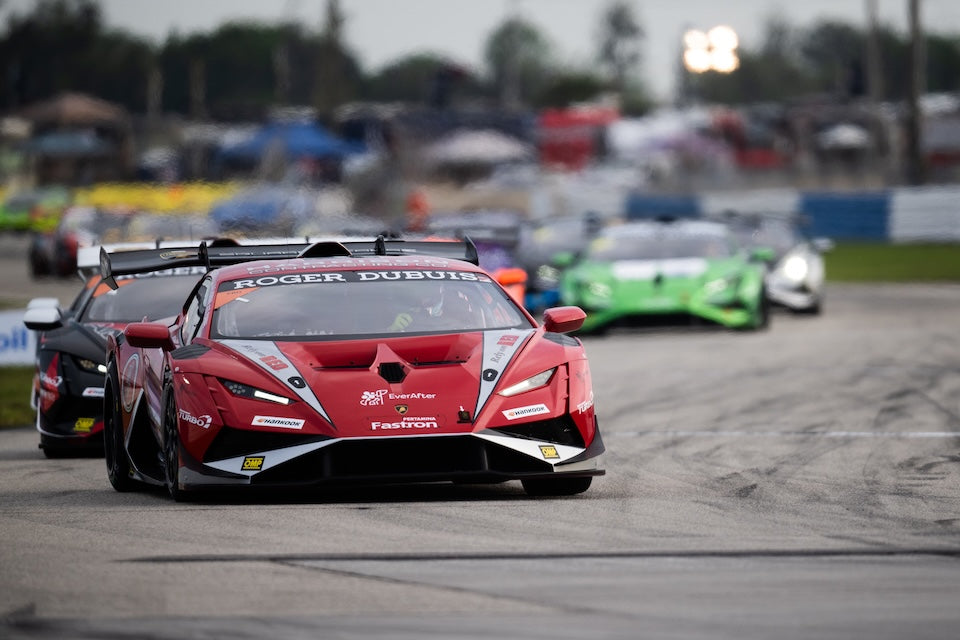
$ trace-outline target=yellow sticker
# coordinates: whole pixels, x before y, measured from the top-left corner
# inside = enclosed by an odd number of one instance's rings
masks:
[[[555,446],[545,445],[540,445],[539,447],[544,458],[545,459],[557,459],[560,457]]]
[[[78,418],[76,422],[74,427],[74,431],[79,432],[83,432],[87,433],[90,432],[95,421],[94,418]]]
[[[242,470],[247,471],[251,470],[258,471],[262,468],[265,458],[262,456],[248,456],[243,459]]]

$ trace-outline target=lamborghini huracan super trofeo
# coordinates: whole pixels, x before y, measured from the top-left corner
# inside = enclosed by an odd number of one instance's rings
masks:
[[[540,326],[478,263],[472,242],[372,241],[255,247],[201,247],[191,251],[145,251],[105,256],[101,269],[106,282],[166,263],[173,268],[201,265],[208,271],[185,302],[176,321],[132,323],[108,340],[105,398],[105,449],[109,480],[120,491],[147,484],[165,486],[176,500],[195,490],[213,487],[320,485],[334,483],[519,481],[531,495],[569,495],[586,491],[593,477],[604,473],[598,462],[604,447],[597,426],[589,365],[581,341],[565,334],[580,327],[585,315],[576,306],[548,309]]]

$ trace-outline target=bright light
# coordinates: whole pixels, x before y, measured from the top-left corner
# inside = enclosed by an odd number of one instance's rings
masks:
[[[686,69],[694,73],[702,73],[708,71],[711,67],[711,55],[707,50],[693,49],[689,49],[684,52],[684,62]]]
[[[730,27],[721,25],[714,27],[708,32],[707,37],[711,47],[715,50],[731,51],[736,49],[739,43],[737,34]]]
[[[698,30],[688,30],[683,37],[683,41],[687,50],[705,50],[709,48],[710,44],[708,35],[702,31]]]
[[[684,64],[687,70],[693,73],[703,73],[711,70],[721,73],[730,73],[739,67],[739,59],[736,50],[739,45],[738,37],[732,28],[724,25],[712,27],[707,33],[699,30],[688,30],[683,37],[685,49],[683,56]]]
[[[724,50],[717,50],[712,52],[710,56],[711,60],[711,68],[716,71],[722,73],[731,73],[739,67],[739,59],[734,51]]]

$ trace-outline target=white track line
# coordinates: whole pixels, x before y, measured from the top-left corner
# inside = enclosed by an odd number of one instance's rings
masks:
[[[604,439],[622,437],[662,436],[669,437],[726,437],[730,438],[747,437],[760,437],[775,438],[779,437],[802,438],[816,437],[831,438],[895,438],[908,439],[937,438],[960,438],[960,432],[925,431],[913,432],[883,432],[861,431],[812,431],[808,432],[800,431],[741,431],[673,430],[649,430],[651,431],[603,432]]]

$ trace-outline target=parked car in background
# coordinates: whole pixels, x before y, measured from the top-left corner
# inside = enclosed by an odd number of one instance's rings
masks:
[[[0,231],[51,231],[56,227],[60,217],[72,200],[71,192],[64,187],[52,186],[11,193],[0,205]]]
[[[125,228],[129,221],[129,215],[86,206],[72,206],[65,210],[55,229],[45,232],[33,232],[28,253],[30,272],[33,277],[52,276],[64,277],[76,276],[78,251],[82,248],[120,240],[126,235]]]
[[[561,299],[564,304],[580,306],[589,314],[582,328],[587,331],[603,331],[614,325],[642,326],[711,323],[735,329],[763,329],[769,325],[769,305],[764,280],[766,268],[763,259],[770,257],[770,249],[758,249],[753,255],[741,249],[727,225],[712,221],[663,219],[632,222],[606,228],[599,233],[576,264],[564,273],[561,284]]]
[[[828,238],[808,238],[803,230],[803,217],[795,215],[757,214],[732,214],[728,212],[724,218],[741,244],[749,250],[766,247],[772,251],[766,280],[767,294],[772,303],[798,313],[818,314],[822,311],[824,299],[825,266],[822,254],[832,249],[834,243]]]

